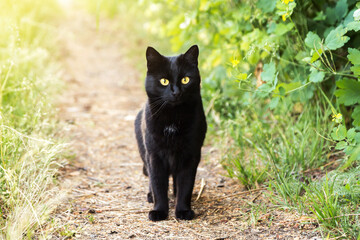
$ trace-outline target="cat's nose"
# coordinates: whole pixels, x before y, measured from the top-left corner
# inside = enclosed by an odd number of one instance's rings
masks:
[[[179,88],[175,87],[174,87],[172,91],[172,93],[171,93],[174,98],[178,98],[180,96],[180,92]]]
[[[177,92],[172,92],[172,96],[176,98],[179,97],[180,93],[179,91]]]

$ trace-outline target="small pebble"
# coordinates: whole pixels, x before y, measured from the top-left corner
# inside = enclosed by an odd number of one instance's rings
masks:
[[[89,213],[93,214],[97,212],[93,209],[89,209],[88,212]]]

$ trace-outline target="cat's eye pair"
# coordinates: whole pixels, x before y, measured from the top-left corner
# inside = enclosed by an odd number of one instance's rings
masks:
[[[169,80],[164,78],[162,78],[161,77],[160,82],[163,86],[167,86],[169,84]],[[190,79],[189,77],[185,77],[181,79],[181,83],[184,84],[184,85],[189,83]]]

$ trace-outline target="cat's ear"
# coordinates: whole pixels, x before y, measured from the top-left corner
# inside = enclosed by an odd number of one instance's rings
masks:
[[[196,65],[197,67],[198,63],[199,49],[197,45],[192,45],[194,46],[190,47],[188,51],[184,54],[184,58],[189,62],[192,64]]]
[[[163,62],[164,58],[161,54],[152,47],[149,46],[146,51],[146,55],[147,63],[148,68],[152,66],[156,65],[162,62]]]

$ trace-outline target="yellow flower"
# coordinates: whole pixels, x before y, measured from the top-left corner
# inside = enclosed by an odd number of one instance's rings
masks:
[[[282,20],[285,21],[286,21],[286,19],[289,14],[287,13],[282,15]]]
[[[231,59],[232,67],[236,67],[240,62],[238,59],[234,58],[232,60]]]
[[[332,116],[332,121],[336,121],[334,122],[339,123],[342,121],[342,114],[340,113],[335,114],[335,112]]]
[[[283,3],[288,4],[290,3],[288,2],[293,2],[295,0],[282,0]]]

